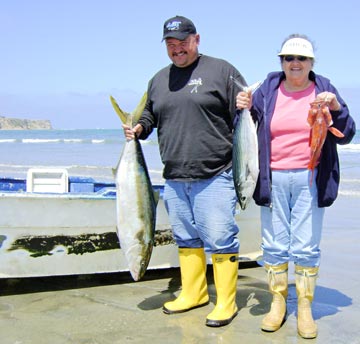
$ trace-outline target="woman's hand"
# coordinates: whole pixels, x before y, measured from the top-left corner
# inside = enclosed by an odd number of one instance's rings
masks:
[[[236,97],[236,106],[238,109],[242,109],[246,108],[250,109],[251,108],[252,100],[252,96],[251,91],[247,92],[241,91],[243,92],[239,92]]]
[[[329,109],[333,111],[338,111],[341,109],[341,105],[338,101],[336,96],[334,93],[325,91],[318,94],[316,98],[316,101],[325,101],[328,105]]]
[[[123,124],[122,127],[124,131],[124,134],[127,140],[131,140],[135,139],[135,135],[137,138],[142,133],[143,129],[142,125],[141,124],[137,124],[132,128],[129,126],[125,124]]]

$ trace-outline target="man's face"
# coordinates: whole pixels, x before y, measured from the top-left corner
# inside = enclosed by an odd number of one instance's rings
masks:
[[[198,55],[198,47],[200,40],[200,36],[197,34],[191,34],[184,40],[180,40],[173,38],[166,38],[166,44],[168,55],[172,62],[178,67],[186,67],[193,63],[197,59]]]

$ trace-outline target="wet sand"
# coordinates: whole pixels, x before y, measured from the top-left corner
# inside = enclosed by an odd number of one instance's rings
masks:
[[[205,319],[214,307],[215,293],[211,266],[208,270],[208,279],[211,304],[184,314],[166,315],[161,312],[162,304],[179,293],[180,282],[178,269],[148,271],[143,281],[133,282],[128,272],[123,273],[43,278],[9,279],[0,280],[0,328],[1,344],[61,344],[65,343],[84,344],[152,343],[204,343],[209,344],[256,343],[318,343],[355,344],[360,343],[360,259],[359,200],[355,198],[339,198],[333,206],[327,209],[322,242],[322,262],[314,302],[313,312],[319,328],[319,336],[313,340],[305,340],[297,335],[296,324],[296,296],[293,271],[294,266],[290,265],[288,310],[288,318],[280,330],[274,333],[265,333],[259,329],[262,317],[268,312],[271,300],[263,268],[255,263],[248,263],[241,265],[238,274],[237,302],[239,309],[239,314],[230,325],[219,328],[210,328],[205,326]]]

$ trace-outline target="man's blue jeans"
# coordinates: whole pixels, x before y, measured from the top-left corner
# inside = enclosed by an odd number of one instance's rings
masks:
[[[239,241],[237,235],[239,231],[234,218],[237,198],[236,197],[231,169],[217,176],[205,180],[187,181],[178,181],[168,180],[165,182],[164,195],[164,202],[167,209],[175,240],[179,247],[196,248],[204,247],[205,251],[210,254],[229,253],[238,253],[239,249]]]

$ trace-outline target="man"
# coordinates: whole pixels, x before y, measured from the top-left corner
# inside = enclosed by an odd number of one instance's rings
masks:
[[[232,175],[232,137],[236,90],[231,76],[246,86],[244,78],[232,65],[223,60],[200,54],[198,50],[200,37],[192,21],[182,16],[176,16],[165,21],[163,29],[163,40],[165,41],[168,55],[173,63],[158,72],[150,81],[148,87],[148,100],[141,118],[134,128],[123,126],[127,138],[131,139],[136,136],[145,140],[156,126],[157,130],[160,153],[164,167],[163,175],[165,179],[164,200],[179,252],[182,287],[180,295],[173,301],[165,303],[163,307],[164,313],[170,314],[183,312],[209,304],[206,276],[206,261],[205,252],[212,255],[217,301],[214,309],[207,317],[205,325],[215,327],[229,324],[237,314],[238,310],[235,300],[236,294],[238,264],[236,258],[239,252],[238,229],[234,219],[236,199]]]

